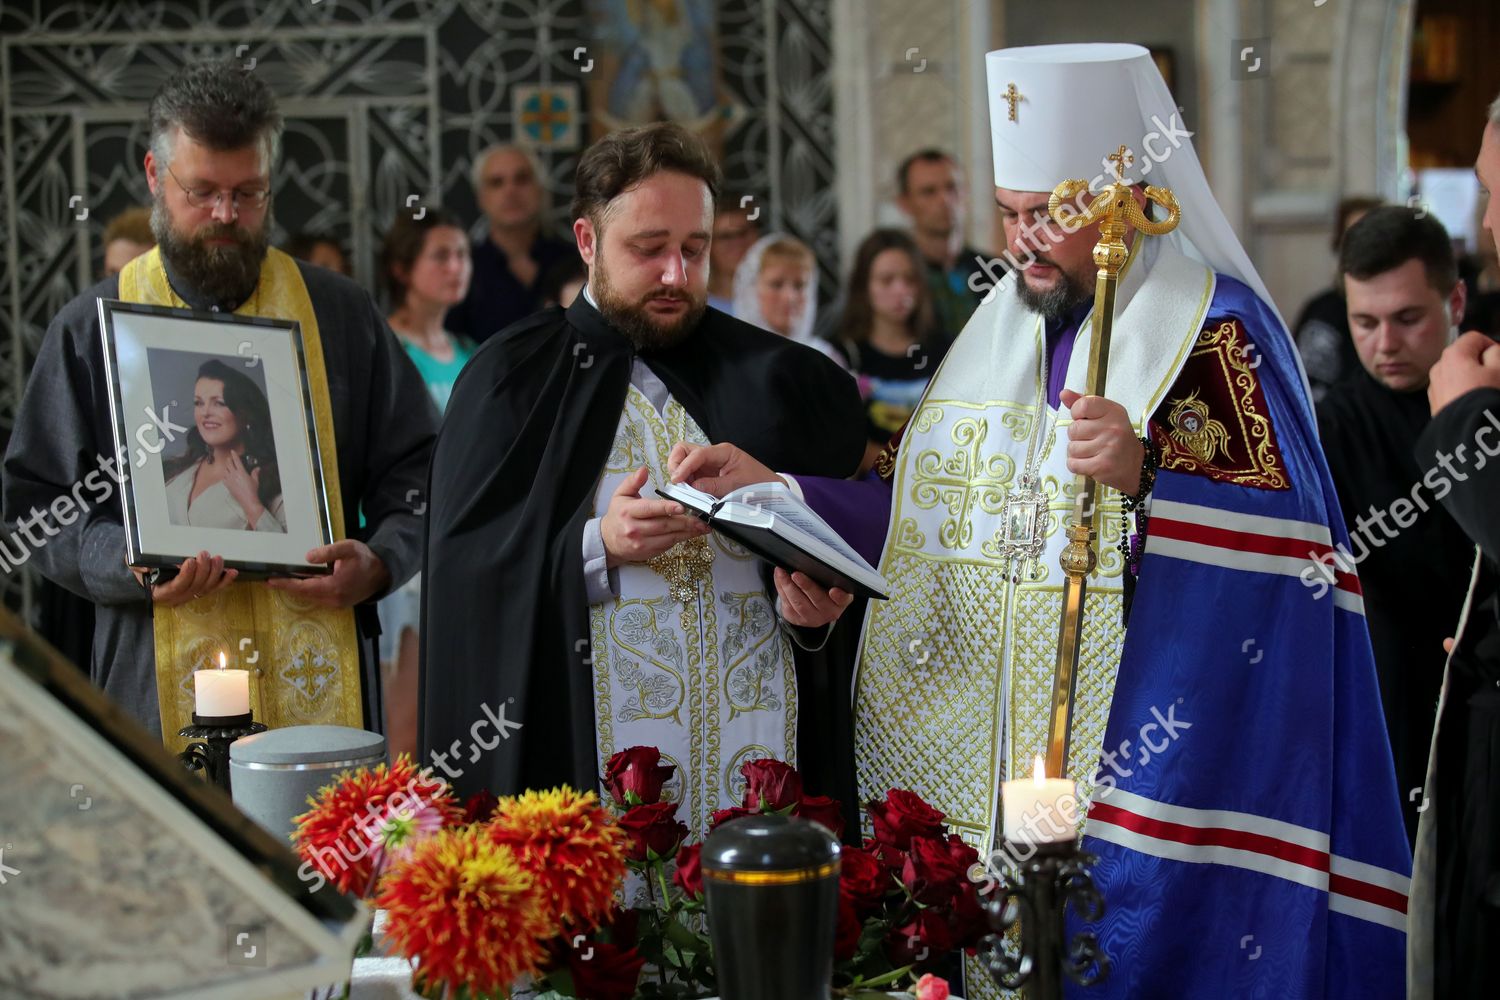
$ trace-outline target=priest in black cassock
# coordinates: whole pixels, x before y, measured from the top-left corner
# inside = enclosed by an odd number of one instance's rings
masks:
[[[1320,435],[1350,536],[1350,561],[1357,564],[1409,839],[1414,838],[1423,798],[1410,792],[1423,786],[1445,655],[1442,647],[1464,602],[1474,548],[1430,484],[1424,484],[1413,448],[1431,419],[1427,396],[1428,372],[1453,338],[1464,315],[1465,293],[1446,230],[1435,218],[1404,206],[1375,207],[1347,231],[1341,244],[1340,267],[1353,351],[1361,365],[1322,399],[1317,408]]]
[[[1424,472],[1453,486],[1441,502],[1479,549],[1466,602],[1453,628],[1424,795],[1430,803],[1420,822],[1414,858],[1409,933],[1409,1000],[1480,997],[1493,994],[1493,957],[1500,940],[1500,344],[1480,332],[1469,331],[1448,347],[1431,373],[1428,395],[1433,418],[1413,451]],[[1500,101],[1492,103],[1475,170],[1482,185],[1491,193],[1482,223],[1500,248],[1500,163]]]
[[[68,303],[52,321],[38,354],[4,459],[3,498],[7,567],[31,561],[44,577],[97,605],[89,676],[136,720],[174,745],[194,709],[192,670],[211,667],[221,649],[252,670],[251,703],[257,719],[273,727],[322,723],[381,728],[375,600],[416,572],[421,544],[420,498],[437,418],[421,379],[367,293],[346,278],[268,247],[273,205],[273,173],[284,125],[273,94],[263,79],[233,62],[188,65],[168,78],[150,102],[145,170],[153,199],[152,226],[159,245]],[[244,582],[211,551],[185,560],[174,578],[152,584],[128,565],[118,485],[133,459],[116,454],[99,325],[100,298],[298,321],[335,542],[308,553],[309,562],[333,564],[333,573],[315,578]],[[226,486],[209,452],[194,475],[195,497]],[[192,405],[159,416],[192,424]]]
[[[793,656],[795,645],[817,646],[821,636],[798,636],[778,618],[777,601],[799,583],[765,566],[656,494],[675,443],[729,440],[781,467],[832,476],[852,475],[863,453],[861,404],[854,380],[819,353],[706,307],[709,249],[720,172],[701,139],[675,124],[655,124],[612,134],[585,151],[577,171],[574,232],[590,278],[569,309],[550,308],[518,323],[486,342],[457,380],[434,453],[425,573],[421,710],[423,753],[465,793],[484,788],[499,794],[562,783],[598,789],[602,764],[617,750],[654,745],[674,765],[679,817],[701,835],[714,811],[740,803],[743,762],[768,756],[798,764],[811,792],[838,795],[839,773],[852,785],[851,748],[830,737],[840,712],[847,722],[847,687]]]

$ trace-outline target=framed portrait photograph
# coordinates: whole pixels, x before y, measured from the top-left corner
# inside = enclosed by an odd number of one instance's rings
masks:
[[[100,299],[101,332],[116,454],[127,472],[122,498],[129,562],[134,567],[166,569],[206,550],[249,577],[326,574],[331,567],[306,562],[307,551],[331,542],[333,536],[299,323]]]

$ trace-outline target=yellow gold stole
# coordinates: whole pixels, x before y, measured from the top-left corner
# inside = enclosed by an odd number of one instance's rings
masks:
[[[251,674],[251,705],[257,720],[273,728],[314,723],[363,727],[357,635],[352,608],[326,609],[258,582],[238,582],[214,594],[173,608],[154,607],[155,668],[163,739],[170,750],[179,751],[186,742],[175,734],[190,722],[194,704],[192,671],[216,666],[219,651],[229,654],[231,665],[245,667]],[[344,524],[331,403],[318,325],[307,290],[293,258],[271,248],[262,266],[256,292],[235,313],[299,322],[335,541],[344,537]],[[170,287],[157,248],[129,263],[120,274],[120,299],[129,302],[180,308],[189,307]]]

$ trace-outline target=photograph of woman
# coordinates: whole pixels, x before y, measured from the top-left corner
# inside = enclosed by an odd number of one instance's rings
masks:
[[[244,367],[243,359],[223,360],[213,359],[200,364],[193,390],[193,425],[186,435],[186,450],[163,463],[169,520],[175,525],[285,533],[285,517],[266,393],[251,377],[236,369]]]

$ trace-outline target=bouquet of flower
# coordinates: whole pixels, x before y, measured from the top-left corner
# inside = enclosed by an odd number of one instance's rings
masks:
[[[300,815],[294,841],[305,863],[300,874],[332,883],[386,911],[385,942],[414,964],[413,989],[426,998],[500,1000],[524,982],[543,1000],[569,996],[594,1000],[708,996],[715,992],[712,948],[705,926],[700,851],[662,791],[676,767],[662,764],[656,748],[634,747],[616,754],[606,764],[604,783],[619,815],[613,817],[594,793],[561,788],[499,799],[482,792],[460,805],[447,784],[402,756],[392,765],[343,773]],[[967,876],[978,855],[943,825],[943,815],[909,792],[897,790],[867,807],[875,836],[842,852],[834,986],[840,996],[858,997],[916,976],[955,948],[973,949],[987,930],[976,885]],[[804,793],[798,772],[783,762],[762,758],[741,767],[747,790],[740,806],[715,812],[712,825],[756,813],[790,814],[813,820],[840,836],[845,822],[837,801]],[[625,909],[616,898],[628,870],[636,871],[647,890],[647,905]],[[913,985],[918,1000],[944,1000],[947,984],[928,973]]]
[[[580,793],[566,787],[499,799],[481,793],[462,806],[453,800],[450,787],[403,756],[392,766],[341,774],[298,819],[295,846],[313,875],[369,900],[386,912],[385,941],[414,964],[413,989],[427,998],[507,998],[518,983],[553,976],[567,981],[572,943],[600,933],[598,924],[610,917],[616,890],[624,878],[628,837],[591,792]],[[618,964],[630,965],[634,957],[618,957]]]
[[[943,825],[944,815],[910,792],[896,790],[866,808],[875,834],[860,847],[843,847],[836,946],[835,993],[855,997],[914,978],[955,949],[973,950],[988,930],[977,885],[968,877],[979,855]],[[662,764],[656,747],[634,747],[615,754],[605,765],[605,787],[621,814],[618,823],[628,834],[627,863],[647,885],[649,906],[636,909],[629,940],[644,965],[634,994],[625,991],[621,980],[616,993],[572,993],[609,1000],[662,996],[701,997],[712,995],[714,984],[712,947],[700,916],[704,910],[699,844],[686,844],[688,830],[676,817],[677,805],[663,799],[663,789],[676,768]],[[742,765],[747,790],[740,806],[713,813],[712,825],[756,813],[792,814],[821,823],[837,836],[842,836],[845,821],[839,803],[829,797],[805,795],[798,772],[783,762],[763,758]],[[946,996],[946,983],[929,973],[917,981],[917,996],[937,1000]]]

